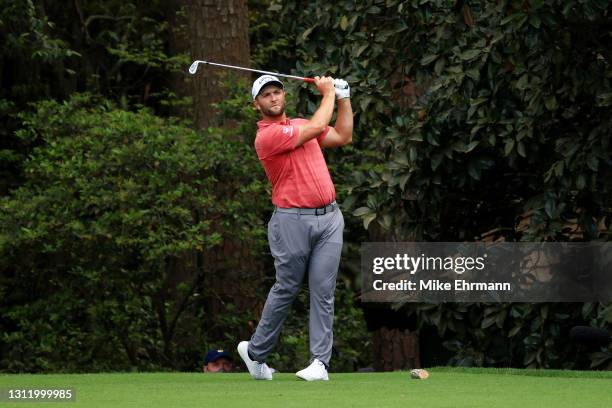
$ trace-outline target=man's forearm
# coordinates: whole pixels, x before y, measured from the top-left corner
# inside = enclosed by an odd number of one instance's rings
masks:
[[[353,114],[351,105],[350,98],[345,98],[338,100],[338,108],[336,122],[334,128],[339,135],[341,136],[345,143],[349,143],[352,141],[353,125]]]
[[[320,103],[319,107],[310,120],[306,124],[299,127],[295,147],[299,147],[304,143],[320,135],[325,129],[328,126],[333,114],[335,101],[335,90],[333,80],[331,77],[317,77],[314,78],[314,82],[317,88],[322,95],[322,99]]]
[[[322,132],[331,120],[333,114],[334,108],[335,97],[334,93],[328,93],[322,97],[321,103],[319,107],[310,120],[311,124],[315,126],[320,127]]]
[[[299,146],[308,141],[319,136],[325,129],[331,120],[334,108],[335,96],[333,92],[331,92],[324,95],[323,96],[319,107],[307,124],[300,127],[299,129],[299,133],[295,147]]]

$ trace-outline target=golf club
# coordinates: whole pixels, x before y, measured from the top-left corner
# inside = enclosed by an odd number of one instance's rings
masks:
[[[211,62],[199,60],[195,60],[189,68],[189,73],[193,75],[197,72],[198,66],[200,64],[205,64],[220,67],[253,72],[264,74],[266,74],[293,79],[295,79],[310,83],[314,83],[314,78],[296,76],[254,69],[230,65]]]

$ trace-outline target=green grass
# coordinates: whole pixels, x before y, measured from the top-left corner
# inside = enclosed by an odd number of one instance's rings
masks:
[[[76,402],[60,403],[0,403],[1,407],[154,407],[311,407],[315,408],[332,407],[420,407],[539,407],[612,407],[612,372],[588,372],[551,370],[471,369],[441,367],[430,370],[430,378],[426,380],[411,380],[407,372],[330,374],[330,381],[308,383],[297,380],[293,374],[276,374],[273,381],[254,381],[245,373],[225,374],[171,373],[42,375],[0,375],[0,388],[15,387],[70,387],[76,390]]]

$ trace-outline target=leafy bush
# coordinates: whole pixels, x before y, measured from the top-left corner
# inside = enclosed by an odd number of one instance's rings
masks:
[[[251,334],[274,275],[266,240],[265,223],[271,209],[266,179],[253,148],[256,114],[249,102],[247,85],[241,82],[218,107],[227,120],[234,120],[239,126],[225,131],[212,128],[198,133],[174,120],[159,118],[145,111],[129,112],[116,108],[112,103],[89,95],[77,95],[65,102],[45,101],[37,104],[33,112],[21,114],[20,139],[37,146],[24,166],[25,183],[0,202],[0,326],[1,370],[9,372],[198,369],[208,347],[233,347],[237,341]],[[352,303],[353,291],[339,284],[337,301],[335,369],[350,369],[364,360],[367,337],[359,311]],[[308,360],[308,345],[304,324],[308,302],[303,291],[287,323],[275,363],[282,371],[295,370]],[[261,261],[268,278],[257,273]],[[246,248],[235,248],[242,241]],[[214,253],[225,258],[210,258]]]
[[[596,0],[582,2],[550,1],[518,2],[377,1],[333,3],[318,1],[299,8],[291,3],[277,9],[281,24],[293,22],[298,71],[307,74],[327,73],[348,79],[353,86],[356,122],[354,162],[362,164],[346,183],[355,196],[350,200],[359,204],[356,213],[368,227],[372,221],[394,239],[471,240],[492,229],[500,228],[500,234],[512,240],[569,239],[568,228],[574,226],[588,239],[596,238],[599,226],[607,231],[611,189],[606,181],[611,168],[610,153],[612,90],[606,28],[607,2]],[[310,111],[316,106],[304,91],[298,105]],[[527,218],[518,229],[517,217]]]
[[[351,194],[344,202],[363,223],[373,241],[559,240],[609,239],[612,192],[608,180],[611,168],[612,67],[610,63],[608,2],[599,0],[511,2],[507,1],[453,2],[438,0],[371,1],[351,2],[274,2],[271,9],[283,27],[292,27],[297,71],[306,75],[327,73],[347,79],[352,87],[356,123],[352,149],[343,157],[339,191]],[[597,306],[583,317],[579,305],[406,305],[407,314],[416,314],[420,325],[435,324],[456,353],[453,364],[507,364],[549,367],[565,365],[569,351],[565,342],[568,328],[582,319],[605,321],[606,304]],[[304,91],[297,102],[303,111],[314,111],[315,101]],[[347,225],[354,225],[355,219],[347,216]],[[570,364],[581,364],[579,355]],[[363,236],[355,232],[355,243]]]
[[[108,102],[80,94],[63,103],[48,101],[39,103],[34,112],[21,115],[24,127],[19,133],[20,138],[41,140],[25,165],[26,182],[1,201],[0,226],[0,302],[3,352],[0,367],[7,371],[139,369],[192,367],[192,351],[207,342],[206,331],[197,328],[211,319],[197,322],[195,306],[211,281],[206,265],[207,251],[229,237],[252,242],[252,250],[262,250],[256,243],[265,244],[265,234],[258,210],[264,185],[254,166],[258,166],[250,147],[216,128],[199,134],[175,121],[158,118],[145,111],[133,113],[117,109]],[[239,279],[236,273],[227,271],[227,279]],[[237,157],[243,158],[239,165],[234,164]]]
[[[416,314],[421,324],[435,326],[438,334],[444,341],[444,346],[454,354],[448,363],[453,365],[468,366],[526,367],[534,368],[538,367],[570,369],[607,368],[612,361],[612,355],[609,350],[594,351],[584,347],[575,345],[570,342],[570,329],[576,325],[589,325],[595,327],[604,327],[612,322],[612,307],[594,303],[576,304],[553,303],[533,304],[487,304],[462,303],[438,305],[412,305],[407,308],[409,315]]]

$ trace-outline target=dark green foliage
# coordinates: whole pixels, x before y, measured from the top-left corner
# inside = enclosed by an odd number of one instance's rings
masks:
[[[76,96],[66,103],[41,102],[33,113],[22,115],[24,127],[18,134],[23,139],[39,139],[44,143],[35,149],[24,167],[26,176],[24,185],[2,200],[0,240],[1,304],[3,343],[2,368],[9,371],[126,369],[132,366],[144,369],[164,367],[187,368],[197,363],[181,352],[184,348],[191,353],[203,346],[208,339],[199,327],[205,326],[213,317],[195,320],[203,312],[195,306],[199,295],[206,295],[204,262],[208,249],[231,237],[253,243],[252,250],[261,251],[257,244],[265,237],[259,217],[259,197],[265,193],[257,162],[249,146],[219,130],[198,133],[174,121],[164,120],[144,111],[134,113],[118,110],[108,102],[84,96]],[[187,265],[178,265],[190,252],[194,255]],[[241,166],[233,165],[236,157],[243,157]]]
[[[152,1],[144,3],[130,1],[101,1],[81,0],[70,2],[14,1],[4,0],[0,4],[0,35],[3,40],[0,47],[2,79],[6,85],[0,95],[20,103],[52,97],[64,98],[76,91],[86,91],[104,94],[117,100],[122,99],[124,106],[140,103],[158,107],[163,99],[172,99],[168,92],[168,74],[174,72],[184,72],[184,68],[189,62],[189,57],[183,54],[171,55],[168,49],[168,38],[172,15],[177,12],[164,1]]]
[[[24,127],[17,133],[21,139],[39,144],[24,166],[25,183],[0,202],[0,328],[1,370],[13,372],[182,369],[197,370],[208,347],[234,347],[237,341],[251,334],[251,325],[259,319],[258,311],[241,307],[238,299],[222,299],[224,310],[210,310],[211,300],[219,298],[218,287],[245,284],[243,296],[264,299],[275,275],[266,242],[265,221],[270,211],[268,184],[252,146],[257,116],[248,101],[249,91],[243,82],[229,91],[227,99],[217,107],[228,118],[243,124],[230,132],[212,128],[200,134],[176,121],[160,119],[144,110],[134,113],[117,109],[110,101],[79,94],[62,104],[50,101],[38,103],[34,112],[20,115]],[[353,290],[340,284],[338,289],[335,370],[350,370],[367,362],[368,335],[360,312],[352,303]],[[303,290],[287,323],[277,353],[270,362],[283,371],[295,370],[308,361],[307,315],[308,299]],[[268,271],[265,283],[248,271],[220,270],[207,259],[211,249],[228,241],[249,243],[248,259],[263,261]],[[225,266],[240,259],[226,259]],[[241,252],[227,257],[246,256]]]
[[[507,2],[371,1],[363,2],[285,4],[279,14],[283,26],[294,20],[298,71],[311,75],[325,72],[348,79],[354,89],[353,104],[356,112],[355,159],[369,164],[346,181],[354,195],[356,213],[367,227],[373,220],[394,239],[471,240],[494,228],[500,228],[510,240],[567,239],[566,220],[576,219],[586,239],[597,238],[597,221],[609,214],[610,189],[606,179],[610,172],[611,92],[610,18],[607,1],[568,2],[564,1]],[[524,231],[515,231],[516,218],[528,212],[533,216]],[[304,110],[315,107],[305,97],[300,101]]]
[[[298,72],[310,75],[327,73],[348,79],[352,87],[356,122],[353,150],[344,151],[339,191],[351,193],[343,205],[361,219],[372,240],[468,241],[482,239],[502,239],[516,241],[609,239],[612,193],[610,186],[612,118],[612,56],[610,49],[612,18],[609,1],[445,1],[441,0],[385,1],[370,0],[361,2],[276,2],[271,9],[282,27],[292,27]],[[580,321],[596,319],[601,326],[610,321],[603,305],[581,314],[579,305],[469,305],[406,305],[407,314],[417,313],[419,324],[434,324],[456,355],[451,363],[483,365],[504,364],[552,367],[584,365],[579,356],[571,357],[565,341],[570,326]],[[298,103],[303,111],[314,111],[314,100],[304,92]]]
[[[570,329],[575,325],[589,325],[595,327],[604,327],[612,322],[612,307],[590,303],[581,304],[482,304],[463,303],[459,304],[427,305],[414,305],[408,309],[408,314],[417,314],[422,325],[431,325],[437,327],[439,336],[444,340],[444,346],[455,354],[448,363],[461,366],[544,367],[570,369],[607,368],[612,360],[612,356],[609,351],[595,352],[585,347],[575,345],[570,342]]]
[[[125,109],[143,106],[154,108],[157,113],[167,115],[174,106],[187,106],[189,101],[178,98],[172,88],[172,79],[179,72],[183,74],[189,63],[189,56],[169,50],[169,35],[171,27],[174,10],[164,1],[137,2],[133,1],[104,1],[78,0],[74,1],[0,0],[0,135],[0,172],[2,176],[0,194],[5,194],[22,181],[21,164],[33,146],[15,138],[13,133],[21,125],[14,115],[26,109],[29,103],[47,98],[64,100],[74,92],[88,92],[101,95],[118,103]]]
[[[207,347],[229,346],[250,333],[259,313],[217,293],[219,279],[232,285],[255,281],[256,289],[240,287],[244,294],[263,300],[274,276],[266,242],[265,221],[269,215],[269,188],[252,147],[257,115],[250,106],[249,85],[228,86],[228,98],[219,105],[219,123],[236,125],[234,130],[209,129],[198,134],[182,123],[152,115],[168,115],[188,102],[175,96],[172,79],[187,68],[190,57],[172,52],[171,34],[178,29],[172,2],[94,1],[0,1],[0,196],[0,371],[82,371],[144,369],[196,369]],[[296,1],[250,0],[252,65],[265,69],[309,75],[329,74],[349,80],[356,123],[353,146],[325,152],[346,218],[345,251],[338,289],[333,370],[348,370],[367,363],[368,342],[361,313],[351,301],[358,286],[359,242],[370,240],[466,241],[484,239],[529,240],[608,240],[612,213],[610,188],[612,117],[611,10],[607,0],[458,1],[436,0]],[[451,364],[553,367],[605,367],[610,365],[610,350],[592,352],[567,346],[567,332],[574,323],[608,327],[612,320],[609,304],[464,304],[404,306],[407,316],[416,315],[419,326],[433,325],[454,355]],[[306,292],[301,292],[272,363],[284,371],[307,362]],[[233,240],[245,243],[252,260],[264,260],[267,278],[261,281],[243,270],[216,265],[209,250]],[[306,85],[290,82],[291,112],[306,116],[315,111],[318,98]],[[211,309],[211,299],[218,299],[224,310]],[[85,90],[96,96],[70,96]]]

